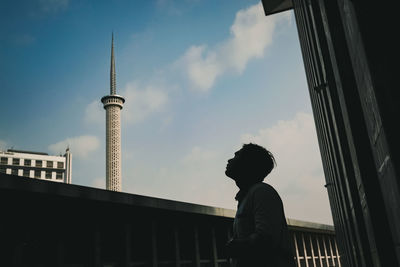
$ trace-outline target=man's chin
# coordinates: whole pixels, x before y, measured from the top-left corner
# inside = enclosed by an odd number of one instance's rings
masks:
[[[231,172],[227,169],[225,172],[225,175],[230,178],[233,179],[234,179],[234,178]]]

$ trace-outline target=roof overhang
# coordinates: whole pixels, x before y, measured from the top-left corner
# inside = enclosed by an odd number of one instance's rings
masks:
[[[140,195],[94,188],[71,184],[67,184],[6,174],[0,172],[0,196],[6,196],[9,194],[20,201],[32,203],[39,200],[47,199],[46,203],[51,203],[51,209],[61,203],[68,203],[69,210],[76,212],[74,208],[81,209],[76,206],[76,202],[81,207],[90,207],[94,209],[100,206],[104,208],[108,202],[116,210],[120,207],[125,207],[151,211],[155,213],[163,211],[174,213],[182,213],[198,215],[222,217],[231,221],[235,216],[235,210],[183,202]],[[299,231],[334,234],[334,226],[311,222],[302,221],[288,218],[287,223],[290,229]],[[42,210],[46,207],[39,206]],[[0,204],[8,205],[5,202]]]
[[[262,0],[263,8],[264,6],[264,11],[266,16],[281,12],[292,9],[293,7],[293,5],[292,0]]]

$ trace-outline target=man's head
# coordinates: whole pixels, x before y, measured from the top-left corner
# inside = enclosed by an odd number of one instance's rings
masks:
[[[248,186],[254,184],[254,183],[263,181],[265,177],[269,174],[274,167],[275,163],[275,160],[271,152],[261,146],[254,144],[250,143],[248,144],[244,144],[240,150],[236,152],[234,158],[228,160],[228,162],[225,173],[228,177],[232,178],[240,188]]]

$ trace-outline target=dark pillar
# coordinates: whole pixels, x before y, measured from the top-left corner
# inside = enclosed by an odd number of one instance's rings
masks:
[[[94,231],[94,245],[93,243],[94,249],[94,266],[96,267],[100,267],[102,266],[101,259],[101,237],[99,227],[99,225],[96,225]]]
[[[125,258],[124,262],[124,266],[129,267],[131,266],[131,262],[132,244],[131,240],[132,238],[132,226],[130,223],[126,223],[125,225],[125,229],[124,236],[125,240],[123,248],[124,248],[124,254]]]
[[[196,224],[194,227],[194,232],[195,248],[195,265],[196,267],[200,267],[200,253],[199,240],[198,227]]]
[[[175,223],[174,228],[174,235],[175,253],[175,266],[178,267],[181,265],[180,258],[180,251],[179,234],[179,230],[177,225]]]
[[[398,49],[397,33],[398,29],[398,11],[392,5],[377,1],[337,0],[350,56],[365,122],[366,132],[373,162],[374,172],[376,176],[376,183],[375,194],[382,199],[374,209],[383,211],[382,220],[371,224],[370,235],[374,235],[379,259],[384,266],[393,265],[400,265],[400,182],[399,178],[400,160],[400,131],[398,125],[400,113],[400,93],[397,87]],[[382,233],[383,228],[388,231]]]
[[[397,126],[400,113],[400,90],[395,89],[396,51],[399,47],[394,45],[396,33],[394,8],[384,3],[376,1],[341,0],[293,0],[293,4],[316,126],[331,207],[338,241],[344,266],[400,266],[400,192],[398,175],[400,166],[399,138],[400,134]]]
[[[151,232],[152,248],[152,265],[153,267],[157,267],[158,266],[157,251],[157,224],[155,220],[153,221],[152,222]]]
[[[212,263],[214,267],[218,267],[218,257],[216,241],[215,231],[215,227],[212,227],[211,229],[212,251]]]

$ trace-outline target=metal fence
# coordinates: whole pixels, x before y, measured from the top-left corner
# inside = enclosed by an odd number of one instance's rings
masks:
[[[336,242],[335,235],[330,233],[316,233],[312,231],[315,230],[311,228],[307,231],[300,231],[292,230],[291,235],[293,239],[294,249],[294,254],[297,266],[314,267],[320,267],[337,266],[341,267],[340,256]]]

